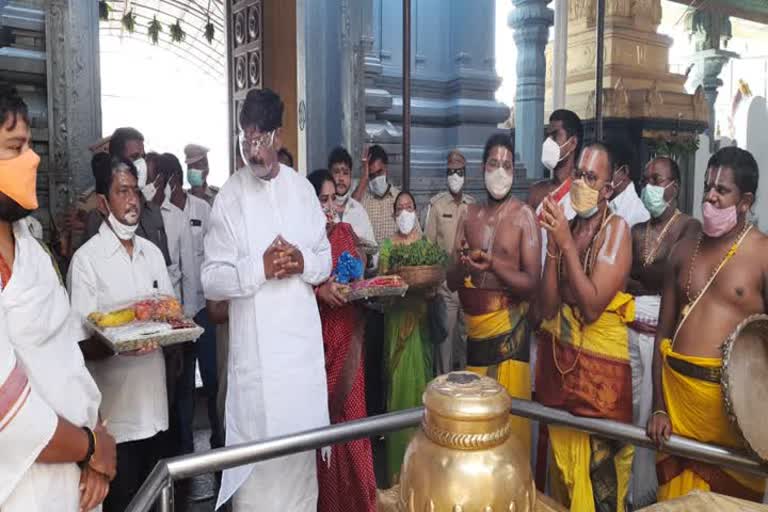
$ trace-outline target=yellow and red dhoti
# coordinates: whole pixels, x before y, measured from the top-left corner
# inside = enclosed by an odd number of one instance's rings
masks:
[[[742,442],[726,414],[719,377],[723,359],[688,356],[674,352],[670,339],[664,339],[660,348],[663,361],[662,372],[663,392],[674,434],[695,439],[699,441],[729,447],[742,447]],[[765,488],[765,477],[742,473],[704,463],[666,454],[660,454],[657,460],[657,472],[659,480],[658,500],[663,501],[683,496],[694,490],[710,491],[753,501],[762,501]]]
[[[591,324],[584,324],[569,305],[562,305],[559,314],[543,323],[537,335],[538,352],[535,387],[537,401],[547,406],[561,408],[578,415],[616,420],[630,423],[632,419],[632,383],[629,357],[627,323],[634,318],[634,302],[630,295],[619,291],[598,320]],[[556,468],[556,475],[567,490],[567,495],[555,496],[574,511],[585,512],[609,510],[623,512],[631,471],[633,447],[563,427],[549,426],[551,449]]]
[[[467,332],[467,370],[496,379],[509,393],[512,397],[531,400],[531,385],[529,361],[529,331],[526,316],[528,309],[528,303],[517,303],[502,291],[473,288],[471,281],[467,280],[464,288],[459,290],[459,296],[462,304]],[[513,435],[518,439],[524,449],[529,453],[531,441],[530,423],[526,418],[510,415],[510,421]]]

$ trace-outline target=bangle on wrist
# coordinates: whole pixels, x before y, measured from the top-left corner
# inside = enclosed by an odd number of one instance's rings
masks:
[[[88,440],[88,447],[86,455],[78,464],[81,468],[89,464],[95,454],[96,450],[96,435],[90,428],[86,427],[82,427],[82,430],[86,433]]]
[[[658,415],[663,415],[669,418],[669,413],[668,415],[667,411],[661,409],[657,409],[651,413],[651,417]]]

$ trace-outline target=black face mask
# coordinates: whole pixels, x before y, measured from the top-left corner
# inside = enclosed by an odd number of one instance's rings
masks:
[[[1,192],[0,193],[0,220],[12,223],[22,219],[28,216],[32,213],[32,210],[25,209],[16,202]]]

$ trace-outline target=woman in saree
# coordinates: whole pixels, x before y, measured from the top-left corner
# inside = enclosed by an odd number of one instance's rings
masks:
[[[402,299],[398,299],[389,306],[385,312],[385,349],[387,384],[387,412],[422,406],[422,395],[432,377],[431,348],[427,315],[427,300],[423,294],[410,293]],[[397,245],[409,245],[419,240],[423,236],[416,217],[415,199],[409,192],[401,192],[395,200],[394,213],[398,231],[392,238],[383,242],[380,247],[379,266],[379,274],[391,273],[390,258],[392,248]],[[390,485],[397,483],[404,455],[414,429],[408,429],[388,435],[386,446],[387,473]]]
[[[326,170],[318,170],[308,176],[316,191],[321,205],[327,216],[327,232],[332,251],[333,271],[331,278],[316,289],[321,320],[325,355],[330,419],[333,424],[356,420],[366,416],[364,369],[362,362],[362,345],[364,325],[364,317],[355,305],[347,302],[336,279],[340,258],[345,252],[356,258],[360,258],[357,249],[357,239],[350,224],[338,222],[335,206],[335,187],[331,176]],[[318,455],[317,468],[319,489],[318,512],[375,511],[376,487],[370,440],[366,438],[323,449]]]

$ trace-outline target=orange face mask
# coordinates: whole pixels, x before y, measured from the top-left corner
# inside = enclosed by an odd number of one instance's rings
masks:
[[[14,158],[6,160],[0,160],[0,191],[10,198],[15,201],[23,208],[29,210],[34,210],[38,208],[38,202],[36,194],[36,176],[40,158],[32,149],[27,149],[18,156]]]

